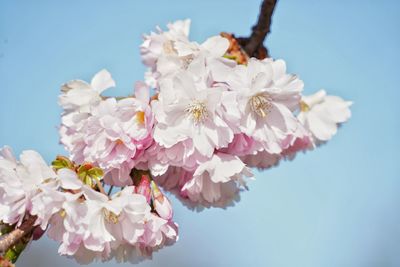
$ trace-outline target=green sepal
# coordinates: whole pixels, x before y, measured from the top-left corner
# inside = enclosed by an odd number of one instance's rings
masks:
[[[52,163],[52,167],[57,170],[65,168],[74,169],[74,165],[73,162],[66,157],[62,156],[57,156],[55,160]]]
[[[78,177],[86,184],[93,188],[94,184],[93,180],[95,179],[99,181],[101,180],[104,174],[103,170],[101,168],[97,167],[93,167],[93,165],[87,163],[80,166],[79,167],[77,170]]]
[[[102,178],[104,174],[103,170],[97,167],[94,167],[90,169],[87,172],[87,174],[91,177],[96,179],[101,180],[101,178]]]

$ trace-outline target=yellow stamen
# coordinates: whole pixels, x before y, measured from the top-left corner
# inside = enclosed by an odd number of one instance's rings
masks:
[[[119,222],[119,215],[116,214],[111,211],[107,210],[108,209],[103,208],[103,214],[105,218],[107,221],[107,222],[111,223],[116,224]]]
[[[116,144],[121,145],[125,143],[120,139],[118,139],[114,142],[116,142]]]
[[[66,212],[64,209],[59,212],[59,213],[62,218],[65,218],[66,214]]]
[[[174,49],[174,45],[173,41],[169,40],[171,41],[168,41],[164,42],[163,47],[164,52],[167,54],[177,54],[177,52],[175,48]]]
[[[185,110],[192,118],[195,123],[199,123],[204,121],[208,116],[207,108],[205,103],[196,100],[192,103],[188,105],[188,106]]]
[[[269,96],[264,94],[256,94],[250,98],[249,103],[252,111],[256,113],[258,115],[264,118],[265,117],[271,112],[272,106],[271,100]]]
[[[186,55],[188,56],[181,57],[182,62],[183,64],[183,68],[186,69],[187,69],[190,64],[193,60],[194,59],[194,55]]]
[[[311,109],[310,108],[304,101],[301,101],[300,104],[300,108],[301,112],[307,112]]]
[[[140,111],[136,113],[136,119],[138,123],[143,125],[145,122],[145,113],[142,111]]]

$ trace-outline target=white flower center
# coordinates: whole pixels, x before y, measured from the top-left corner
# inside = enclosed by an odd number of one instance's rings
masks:
[[[119,215],[116,214],[111,211],[110,211],[105,208],[103,208],[103,213],[104,217],[107,221],[107,222],[111,223],[116,224],[119,222]]]
[[[268,95],[264,94],[256,94],[250,98],[249,103],[252,111],[254,112],[261,117],[265,117],[271,112],[272,106],[271,99]]]
[[[188,105],[188,106],[185,110],[185,112],[189,114],[194,122],[197,124],[202,122],[208,117],[208,113],[206,105],[204,102],[198,101],[197,100]]]

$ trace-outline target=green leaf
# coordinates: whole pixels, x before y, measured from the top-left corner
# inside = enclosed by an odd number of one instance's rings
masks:
[[[102,178],[104,174],[103,170],[97,167],[94,167],[89,170],[88,170],[87,174],[91,177],[96,179],[101,180],[101,178]]]
[[[74,165],[73,162],[66,157],[62,156],[57,156],[55,160],[52,163],[53,168],[55,168],[57,170],[64,168],[74,169]]]

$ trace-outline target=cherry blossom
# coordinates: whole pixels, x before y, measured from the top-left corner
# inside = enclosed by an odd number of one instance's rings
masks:
[[[135,263],[152,256],[154,252],[178,241],[178,225],[173,220],[173,205],[163,191],[169,191],[190,208],[218,207],[225,208],[240,200],[240,193],[247,188],[247,181],[253,177],[251,168],[266,169],[276,166],[283,160],[293,160],[299,152],[313,150],[321,143],[330,140],[336,133],[339,125],[347,121],[351,115],[350,107],[352,103],[336,96],[329,96],[323,89],[310,96],[301,96],[304,85],[298,76],[287,73],[285,60],[249,58],[236,42],[235,50],[242,59],[235,58],[232,46],[233,35],[212,36],[201,43],[189,40],[190,20],[181,20],[167,24],[167,31],[160,28],[144,37],[140,50],[143,63],[148,69],[144,76],[144,82],[136,82],[134,94],[126,97],[106,97],[101,93],[117,84],[106,69],[94,75],[90,83],[80,80],[73,80],[63,85],[58,101],[63,110],[59,130],[61,143],[69,153],[69,157],[57,156],[50,167],[36,151],[23,151],[18,161],[8,146],[0,150],[0,228],[7,227],[15,231],[31,218],[32,225],[25,237],[35,239],[46,231],[50,238],[60,243],[58,253],[75,259],[84,265],[97,260],[106,261],[114,258],[118,261]]]
[[[347,121],[351,117],[351,112],[349,108],[353,102],[345,101],[340,97],[328,95],[324,90],[321,90],[310,96],[302,96],[301,109],[298,117],[301,122],[312,134],[314,139],[317,143],[327,141],[335,135],[339,124]]]
[[[10,147],[5,147],[0,150],[0,221],[9,224],[15,224],[20,225],[25,216],[31,214],[32,210],[38,209],[33,204],[33,200],[38,197],[41,191],[51,185],[45,183],[51,184],[56,177],[54,171],[48,166],[40,155],[36,151],[28,150],[21,153],[19,162],[14,156]],[[35,223],[42,224],[42,228],[45,229],[49,218],[47,216],[39,218]],[[52,210],[50,205],[47,209]]]

